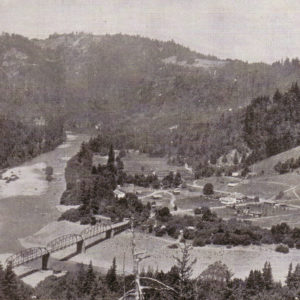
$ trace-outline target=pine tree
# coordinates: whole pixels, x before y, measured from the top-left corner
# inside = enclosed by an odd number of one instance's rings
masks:
[[[286,280],[286,283],[289,288],[291,288],[293,285],[293,268],[292,263],[290,263],[288,273]]]
[[[255,287],[254,285],[255,290],[259,292],[260,291],[264,288],[264,281],[263,276],[261,272],[262,271],[256,270],[254,272],[254,279]]]
[[[96,276],[95,275],[92,264],[91,260],[88,267],[88,268],[86,272],[86,275],[83,288],[84,294],[90,294],[94,285]]]
[[[300,286],[300,264],[297,264],[293,273],[292,279],[293,285],[295,288],[299,288]]]
[[[248,277],[246,281],[246,287],[247,289],[251,289],[255,288],[255,283],[254,272],[255,271],[251,270]]]
[[[182,183],[181,175],[180,172],[177,172],[174,179],[174,186],[177,187]]]
[[[107,167],[112,171],[114,171],[115,167],[115,156],[114,152],[113,145],[111,145],[110,148],[108,155]]]
[[[236,166],[238,163],[239,163],[237,151],[236,151],[234,155],[233,162]]]
[[[84,294],[84,287],[86,276],[86,272],[84,268],[84,265],[82,263],[79,265],[79,269],[77,273],[76,286],[78,291],[78,295],[81,296]]]
[[[273,284],[273,279],[272,270],[271,266],[269,262],[265,262],[263,270],[263,277],[265,288],[269,290],[272,288]]]
[[[192,294],[193,289],[190,285],[191,283],[190,279],[192,275],[193,269],[194,264],[196,263],[197,259],[192,259],[190,254],[192,247],[192,246],[185,243],[183,248],[181,248],[181,252],[182,256],[180,257],[175,257],[175,261],[176,260],[179,273],[179,284],[178,289],[179,299],[182,300],[192,299],[193,295]]]
[[[5,297],[11,300],[18,300],[20,299],[20,295],[18,293],[18,286],[16,276],[14,272],[13,271],[12,264],[10,263],[8,263],[7,268],[6,266],[3,282],[3,289]]]
[[[111,268],[108,271],[106,277],[106,281],[108,286],[111,291],[117,291],[118,287],[118,284],[116,270],[116,260],[114,257]]]
[[[3,267],[0,261],[0,300],[4,300],[5,299],[4,292],[4,281],[5,273],[3,269]]]
[[[277,89],[273,97],[273,102],[277,104],[279,104],[281,100],[282,96],[282,95],[278,89]]]
[[[222,159],[222,163],[225,164],[228,162],[227,157],[226,155],[223,155]]]
[[[298,83],[296,82],[292,84],[290,91],[294,93],[298,96],[300,93],[298,85]]]

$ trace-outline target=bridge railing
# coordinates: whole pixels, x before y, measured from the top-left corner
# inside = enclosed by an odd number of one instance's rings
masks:
[[[57,238],[48,243],[46,247],[49,251],[51,253],[61,250],[78,243],[78,242],[83,240],[82,236],[79,234],[66,234],[68,235],[64,235]]]
[[[43,247],[35,247],[31,248],[25,249],[11,256],[6,260],[6,264],[11,263],[12,265],[12,267],[16,267],[25,263],[32,261],[41,257],[49,253],[48,249],[47,249]]]
[[[110,230],[112,230],[112,226],[108,224],[106,224],[98,223],[98,224],[91,226],[83,230],[80,234],[84,240],[91,238],[106,232]]]

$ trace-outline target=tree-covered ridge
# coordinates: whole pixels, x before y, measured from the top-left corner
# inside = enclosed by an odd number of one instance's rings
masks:
[[[80,34],[53,35],[45,40],[30,40],[18,35],[3,34],[0,38],[0,104],[2,113],[12,119],[30,119],[50,111],[52,115],[62,114],[71,128],[96,126],[109,137],[117,148],[136,148],[154,155],[169,155],[170,163],[182,163],[186,160],[198,170],[217,164],[219,158],[237,149],[237,163],[247,161],[252,162],[297,145],[297,93],[291,90],[283,95],[277,93],[272,99],[259,96],[275,94],[276,88],[286,90],[291,83],[300,79],[299,59],[287,60],[270,65],[262,63],[251,64],[236,60],[221,61],[214,57],[202,55],[171,41],[164,42],[136,36],[116,35],[95,36],[90,34]],[[213,62],[209,67],[201,66],[200,60]],[[234,159],[227,156],[228,165]],[[273,117],[277,123],[273,126]],[[247,107],[252,99],[256,99]],[[291,131],[286,130],[290,125]]]
[[[294,83],[287,92],[281,93],[278,89],[272,97],[260,97],[256,98],[244,109],[221,116],[219,120],[199,125],[180,126],[172,135],[170,149],[177,158],[177,162],[185,158],[193,165],[198,172],[211,175],[221,169],[224,171],[229,164],[237,167],[245,166],[279,153],[290,149],[300,144],[300,93],[297,83]]]
[[[45,152],[52,150],[64,140],[63,120],[59,118],[52,118],[45,121],[45,125],[42,126],[36,125],[33,122],[25,124],[18,121],[11,120],[1,117],[0,118],[0,139],[1,143],[0,152],[0,168],[4,168],[14,166]]]
[[[43,50],[31,40],[19,35],[2,34],[0,37],[0,103],[1,113],[10,119],[17,118],[18,120],[27,121],[34,117],[41,115],[45,116],[51,113],[57,113],[64,102],[63,88],[65,87],[64,68],[58,51],[49,50]]]
[[[142,127],[141,132],[148,128],[150,140],[157,126],[165,129],[176,124],[203,123],[229,109],[235,110],[248,104],[250,100],[261,95],[269,95],[275,92],[276,87],[285,90],[291,82],[299,80],[300,76],[299,60],[295,59],[291,61],[277,62],[272,65],[261,63],[250,64],[236,60],[221,61],[215,57],[197,53],[172,41],[164,42],[141,37],[117,34],[113,35],[96,36],[89,34],[80,33],[76,34],[54,35],[45,40],[30,40],[18,35],[3,34],[0,38],[0,103],[4,114],[19,113],[19,117],[42,111],[59,109],[68,116],[69,124],[76,126],[86,126],[95,125],[101,120],[105,123],[120,125],[125,122]],[[201,60],[212,62],[209,66],[201,65]]]

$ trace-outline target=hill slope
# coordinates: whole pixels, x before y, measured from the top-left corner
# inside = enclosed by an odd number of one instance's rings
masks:
[[[284,119],[277,119],[280,125],[272,128],[272,119],[280,115],[270,99],[258,98],[264,95],[273,95],[277,87],[284,91],[294,82],[300,79],[300,65],[298,59],[288,60],[270,65],[262,63],[249,64],[238,60],[220,60],[215,57],[202,55],[171,41],[163,42],[146,38],[118,34],[101,36],[79,33],[80,34],[54,35],[44,40],[29,40],[21,36],[4,34],[0,38],[0,105],[2,114],[11,118],[15,116],[26,121],[38,115],[63,115],[69,128],[97,126],[118,147],[134,147],[155,154],[165,154],[181,156],[193,161],[213,161],[236,148],[239,153],[238,161],[252,153],[252,161],[256,161],[298,145],[297,137],[298,133],[297,119],[286,108],[297,111],[294,101],[283,102],[290,96],[284,97],[281,107],[284,112]],[[271,147],[282,143],[283,131],[287,140],[282,147]],[[255,128],[256,122],[263,123],[267,120],[266,126]],[[272,141],[271,136],[274,128],[278,141]],[[288,122],[292,122],[290,138],[288,131]],[[256,113],[262,119],[252,118]],[[258,99],[247,108],[251,100]],[[267,112],[260,115],[260,109]]]

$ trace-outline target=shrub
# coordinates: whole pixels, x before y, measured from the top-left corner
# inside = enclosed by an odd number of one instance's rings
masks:
[[[46,175],[46,179],[49,183],[50,182],[53,180],[53,177],[50,175]]]
[[[288,246],[290,248],[294,248],[294,240],[292,238],[288,237],[286,237],[285,239],[284,237],[283,244],[284,244]]]
[[[79,210],[74,208],[69,210],[68,210],[61,215],[58,220],[59,221],[66,220],[72,222],[76,222],[80,221],[81,215]]]
[[[194,214],[197,215],[201,214],[202,212],[201,208],[195,208],[194,210]]]
[[[167,226],[166,230],[168,234],[168,235],[174,238],[175,239],[177,239],[179,235],[179,231],[176,225],[174,224],[171,224],[167,225]]]
[[[45,174],[47,175],[51,175],[49,176],[53,175],[53,167],[49,166],[47,166],[45,170]]]
[[[91,225],[95,225],[97,222],[96,218],[93,216],[91,218]]]
[[[300,240],[297,240],[295,244],[296,248],[299,249],[300,249]]]
[[[178,245],[176,244],[172,244],[168,246],[168,248],[173,249],[177,249],[178,247]]]
[[[91,223],[91,217],[89,216],[83,216],[82,218],[81,216],[80,224],[82,225],[86,225]]]
[[[261,240],[261,243],[266,244],[273,244],[274,242],[273,237],[270,235],[264,235]]]
[[[289,252],[289,248],[285,245],[282,244],[278,245],[275,249],[275,251],[282,253],[286,253],[285,254]]]
[[[162,222],[167,222],[171,216],[170,211],[168,207],[164,207],[162,208],[157,210],[156,216],[158,217],[156,218]]]
[[[193,246],[196,247],[202,247],[206,245],[206,243],[202,238],[198,237],[196,237],[193,242]]]
[[[187,240],[193,240],[195,237],[195,232],[194,230],[186,229],[185,228],[183,235],[184,239]]]
[[[210,183],[208,183],[204,185],[203,190],[203,194],[206,195],[212,195],[214,192],[213,185]]]
[[[166,228],[164,227],[157,227],[153,230],[155,230],[155,235],[159,237],[162,237],[166,232]]]

